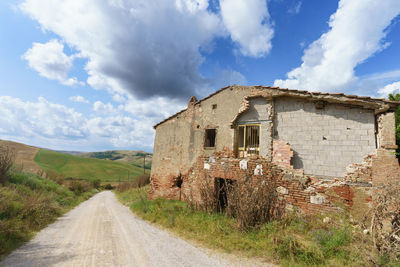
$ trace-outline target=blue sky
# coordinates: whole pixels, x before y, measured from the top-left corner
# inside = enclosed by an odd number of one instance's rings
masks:
[[[65,1],[24,0],[18,1],[5,0],[0,2],[0,113],[0,138],[53,149],[88,151],[123,149],[152,151],[154,132],[152,125],[183,108],[191,95],[201,98],[224,86],[232,84],[255,85],[273,85],[287,88],[335,92],[383,97],[392,92],[400,92],[400,0],[269,0],[169,0],[159,1],[137,0],[87,0]]]

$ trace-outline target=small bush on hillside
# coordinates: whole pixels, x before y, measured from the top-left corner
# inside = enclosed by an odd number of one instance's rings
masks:
[[[133,188],[140,188],[145,186],[149,184],[150,182],[150,178],[149,174],[142,174],[133,181],[131,182],[124,182],[117,185],[116,188],[119,192],[124,192]]]
[[[150,184],[150,175],[148,174],[143,174],[141,175],[134,180],[133,182],[138,188],[143,187],[149,184]]]
[[[0,147],[0,183],[4,185],[5,183],[8,179],[8,171],[10,170],[14,163],[15,159],[15,151],[12,149],[8,147]]]
[[[92,188],[90,183],[86,181],[82,181],[72,180],[69,185],[69,189],[76,194],[79,195],[90,190]]]
[[[101,180],[99,179],[95,179],[91,181],[92,183],[93,188],[99,189],[101,185]]]
[[[122,182],[124,183],[120,183],[116,186],[116,190],[120,192],[124,192],[136,187],[133,182]]]
[[[46,178],[51,180],[55,182],[60,185],[62,185],[63,184],[65,180],[65,176],[61,174],[56,171],[52,170],[48,170],[45,174],[45,176]],[[43,175],[39,175],[42,176],[43,178]]]

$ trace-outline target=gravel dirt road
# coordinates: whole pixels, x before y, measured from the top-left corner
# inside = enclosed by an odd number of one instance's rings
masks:
[[[2,262],[0,266],[247,266],[254,265],[246,260],[232,260],[211,251],[196,247],[134,216],[128,208],[120,204],[112,192],[104,191],[84,202],[38,233],[34,239],[11,254]]]

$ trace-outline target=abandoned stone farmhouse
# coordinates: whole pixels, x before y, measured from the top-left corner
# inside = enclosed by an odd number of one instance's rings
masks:
[[[277,190],[287,209],[297,208],[305,212],[336,209],[335,201],[342,202],[348,206],[367,207],[373,198],[373,188],[382,184],[396,183],[400,181],[400,166],[394,152],[396,148],[394,111],[400,103],[381,99],[351,95],[302,91],[263,86],[234,86],[223,88],[203,99],[198,101],[195,97],[191,98],[186,109],[179,112],[154,126],[156,132],[151,177],[151,186],[149,194],[151,198],[162,197],[186,200],[189,195],[201,201],[198,186],[200,179],[240,179],[244,174],[261,177],[270,174],[272,169],[279,170],[279,186]]]

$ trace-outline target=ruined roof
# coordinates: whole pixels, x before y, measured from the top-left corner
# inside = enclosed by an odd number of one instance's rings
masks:
[[[271,89],[287,93],[291,95],[298,95],[307,96],[313,98],[317,98],[322,100],[329,97],[343,98],[349,100],[356,100],[376,103],[381,104],[386,104],[393,108],[400,106],[400,102],[388,100],[384,98],[373,98],[368,96],[346,95],[343,93],[335,93],[313,92],[308,92],[310,91],[292,89],[275,87],[258,85],[253,86],[242,86],[245,87],[263,89]],[[233,84],[232,86],[227,86],[220,89],[200,100],[194,104],[197,105],[204,101],[225,90],[234,86]],[[167,118],[153,126],[154,129],[161,124],[177,116],[188,109],[184,109]],[[346,104],[348,102],[341,100],[339,98],[337,102]]]

